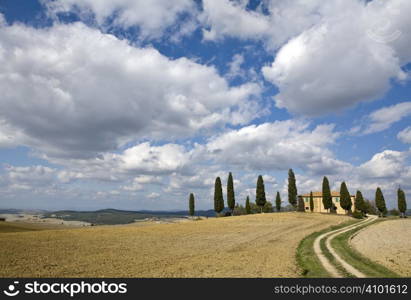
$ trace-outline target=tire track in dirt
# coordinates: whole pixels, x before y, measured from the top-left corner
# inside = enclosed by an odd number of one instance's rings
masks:
[[[331,241],[337,236],[343,233],[374,221],[378,217],[374,216],[369,216],[366,220],[350,225],[322,234],[316,238],[313,245],[314,251],[323,266],[330,275],[337,278],[344,277],[341,273],[331,262],[323,253],[320,246],[323,239],[326,238],[326,243],[325,245],[327,249],[331,254],[341,265],[347,272],[357,277],[363,278],[367,276],[358,270],[341,258],[336,252],[331,245]]]

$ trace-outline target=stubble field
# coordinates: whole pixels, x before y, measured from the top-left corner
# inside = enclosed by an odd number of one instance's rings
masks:
[[[361,231],[352,238],[351,243],[355,249],[365,256],[376,262],[377,262],[394,271],[402,276],[411,277],[411,218],[401,219],[384,221],[368,227]]]
[[[87,227],[83,228],[6,233],[0,233],[0,277],[7,277],[296,277],[301,276],[295,261],[295,252],[300,240],[310,233],[350,220],[344,216],[291,212],[283,213],[263,214],[202,220],[171,224],[152,224],[144,226],[133,225]]]

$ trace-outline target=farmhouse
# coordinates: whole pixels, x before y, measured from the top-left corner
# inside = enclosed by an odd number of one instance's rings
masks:
[[[314,208],[314,212],[327,212],[323,205],[322,198],[322,192],[313,192]],[[340,206],[340,193],[336,191],[331,191],[332,200],[334,205],[336,209],[337,214],[344,214],[346,213],[344,209]],[[310,193],[306,193],[298,197],[302,197],[304,201],[305,210],[310,212]],[[352,202],[352,206],[351,210],[353,211],[355,207],[354,206],[355,195],[350,195]]]

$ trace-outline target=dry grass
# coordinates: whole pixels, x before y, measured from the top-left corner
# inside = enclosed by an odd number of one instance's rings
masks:
[[[394,271],[402,276],[411,277],[411,218],[400,219],[381,222],[367,227],[354,236],[351,242],[355,249],[372,260]]]
[[[60,226],[59,226],[47,224],[35,224],[31,223],[13,222],[0,222],[0,235],[1,233],[22,232],[29,231],[46,230],[62,228],[64,227]]]
[[[341,216],[304,213],[277,213],[202,220],[183,223],[142,226],[107,226],[57,230],[11,233],[0,234],[0,277],[7,277],[296,277],[300,274],[295,261],[295,254],[299,241],[308,234],[339,223],[347,221],[347,217]]]

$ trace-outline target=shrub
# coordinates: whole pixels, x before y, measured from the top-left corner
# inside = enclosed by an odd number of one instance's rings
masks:
[[[366,200],[364,202],[366,213],[374,215],[378,215],[377,209],[375,205],[375,203],[374,201]]]
[[[358,219],[363,219],[364,217],[363,213],[361,211],[357,210],[356,210],[352,213],[352,217]]]
[[[388,211],[389,215],[394,216],[399,216],[400,214],[400,212],[396,209],[392,209]]]

